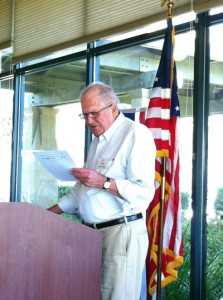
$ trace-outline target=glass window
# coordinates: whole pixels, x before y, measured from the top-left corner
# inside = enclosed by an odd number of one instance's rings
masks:
[[[40,63],[54,59],[60,58],[71,54],[77,53],[81,51],[83,51],[87,49],[87,44],[84,44],[69,48],[68,48],[64,50],[54,52],[46,56],[41,57],[28,61],[24,63],[23,62],[23,66],[27,66]]]
[[[222,152],[223,142],[221,136],[223,125],[223,46],[220,38],[223,28],[223,24],[210,27],[210,87],[209,110],[208,135],[208,189],[207,212],[207,258],[206,271],[207,277],[206,281],[207,295],[207,299],[221,299],[223,296],[223,284],[222,280],[223,276],[223,267],[222,263],[223,259],[223,236],[222,232],[223,224],[223,178],[222,174],[223,166],[223,161]]]
[[[9,72],[11,70],[12,66],[12,48],[8,48],[8,49],[1,50],[0,53],[0,73]]]
[[[151,33],[156,31],[161,30],[166,28],[166,21],[164,18],[164,20],[153,23],[148,25],[141,28],[136,29],[129,32],[124,33],[112,36],[102,40],[101,41],[102,44],[107,44],[112,42],[117,41],[123,40],[128,38],[138,36],[142,34]],[[173,17],[173,22],[174,26],[195,20],[196,15],[194,12],[190,12],[179,16]]]
[[[218,14],[223,12],[223,6],[220,6],[216,8],[210,10],[210,15],[213,15]]]
[[[0,202],[8,202],[10,198],[10,180],[11,172],[10,174],[11,166],[11,162],[12,154],[11,156],[12,144],[12,130],[13,98],[14,93],[13,90],[13,82],[9,80],[0,81],[0,101],[1,105],[0,114],[0,147],[1,151],[0,160],[0,180],[1,184],[0,193]]]
[[[191,213],[192,170],[192,147],[193,125],[193,72],[194,40],[195,34],[193,30],[189,32],[175,36],[175,56],[177,69],[178,79],[179,96],[181,111],[181,121],[180,136],[184,138],[180,140],[180,189],[182,206],[183,228],[183,235],[185,252],[184,257],[185,262],[179,270],[179,279],[168,285],[166,289],[166,299],[189,299],[190,287],[190,235]],[[118,51],[100,56],[100,79],[108,84],[112,85],[114,89],[118,94],[120,101],[119,107],[124,113],[129,112],[136,111],[136,115],[147,108],[154,80],[160,59],[161,52],[163,44],[163,40],[149,43]],[[138,116],[134,117],[138,120]]]
[[[74,183],[70,182],[63,182],[58,180],[45,169],[42,166],[34,157],[33,151],[44,150],[66,150],[78,167],[82,167],[84,160],[84,148],[85,124],[78,116],[81,112],[79,97],[81,90],[85,87],[86,73],[86,65],[85,61],[77,61],[68,64],[27,75],[25,79],[24,119],[23,124],[22,151],[22,167],[21,200],[25,202],[29,202],[44,208],[48,208],[52,205],[57,203],[58,198],[67,193]]]

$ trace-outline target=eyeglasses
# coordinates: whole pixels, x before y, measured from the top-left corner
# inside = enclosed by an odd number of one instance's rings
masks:
[[[82,119],[87,119],[89,117],[94,119],[98,117],[102,111],[112,106],[114,104],[109,104],[109,105],[103,108],[96,112],[85,113],[79,114],[79,117]]]

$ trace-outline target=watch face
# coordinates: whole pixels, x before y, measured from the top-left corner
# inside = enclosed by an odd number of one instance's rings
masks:
[[[110,186],[110,182],[108,182],[106,181],[104,185],[104,186],[107,190]]]
[[[106,181],[104,184],[104,188],[108,189],[110,186],[110,182]]]

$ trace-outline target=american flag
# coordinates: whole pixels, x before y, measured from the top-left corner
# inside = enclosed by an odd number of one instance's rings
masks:
[[[162,287],[177,279],[178,275],[178,268],[183,262],[183,249],[181,219],[181,210],[179,190],[179,126],[180,112],[176,74],[176,67],[173,55],[174,45],[174,28],[172,24],[172,18],[168,16],[167,23],[167,27],[160,61],[153,87],[150,100],[146,114],[143,121],[148,128],[150,128],[154,138],[157,150],[156,163],[156,188],[154,198],[147,211],[147,224],[150,244],[146,264],[148,292],[148,299],[156,292],[157,286],[157,273],[158,251],[160,223],[160,208],[161,190],[162,168],[163,157],[166,157],[164,208],[163,237],[162,264]],[[143,116],[141,114],[141,122]]]

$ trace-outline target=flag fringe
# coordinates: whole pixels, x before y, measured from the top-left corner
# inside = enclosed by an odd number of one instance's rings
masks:
[[[167,264],[165,270],[165,272],[169,274],[167,277],[163,278],[161,284],[162,289],[164,287],[170,283],[174,281],[178,278],[178,273],[175,268],[177,268],[183,265],[184,261],[183,256],[174,255],[176,254],[167,248],[165,249],[164,247],[163,252],[163,254],[167,254],[173,258],[175,260],[168,263]],[[156,284],[152,286],[152,285],[155,280],[156,274],[156,270],[154,270],[149,281],[149,284],[148,291],[151,296],[156,292],[157,285]],[[153,256],[153,259],[157,266],[157,256],[155,252],[154,252],[152,258]],[[157,248],[158,251],[158,247],[154,247]]]

